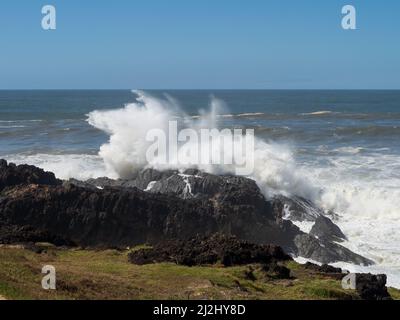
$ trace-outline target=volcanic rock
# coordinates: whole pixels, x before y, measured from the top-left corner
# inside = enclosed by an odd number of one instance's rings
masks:
[[[374,263],[372,261],[355,253],[348,249],[336,243],[318,239],[308,234],[303,233],[296,236],[294,240],[298,255],[302,257],[306,257],[311,259],[325,264],[342,261],[354,263],[360,265],[370,265]]]
[[[387,290],[386,283],[387,279],[386,275],[382,274],[378,275],[366,274],[356,274],[356,289],[362,299],[367,300],[390,300],[392,299]]]
[[[165,262],[173,262],[179,264],[188,266],[221,263],[226,266],[241,265],[256,263],[260,263],[267,264],[276,260],[281,261],[291,260],[291,257],[285,254],[283,250],[278,246],[270,245],[259,245],[244,241],[239,240],[233,236],[229,236],[218,233],[208,237],[204,237],[198,236],[185,241],[181,240],[173,240],[165,241],[156,245],[150,249],[142,249],[129,253],[129,261],[138,265]]]
[[[315,237],[328,241],[335,242],[333,241],[340,242],[346,240],[346,237],[337,225],[336,225],[328,218],[324,216],[319,216],[315,221],[315,223],[312,228],[309,234],[314,236]]]
[[[61,180],[56,179],[54,174],[50,172],[46,172],[43,170],[34,166],[25,165],[21,165],[17,166],[13,163],[7,164],[7,161],[0,159],[0,191],[7,187],[11,187],[23,184],[38,184],[53,185],[57,185],[61,184]]]
[[[305,264],[305,268],[311,270],[317,271],[317,272],[329,274],[340,273],[340,274],[342,273],[342,269],[331,266],[327,264],[324,264],[320,266],[319,265],[308,262]]]
[[[84,182],[72,180],[63,183],[55,178],[53,174],[31,166],[17,166],[1,161],[0,166],[1,187],[0,196],[0,226],[9,228],[13,234],[8,233],[7,239],[15,239],[19,237],[16,227],[25,227],[73,242],[80,246],[113,247],[121,248],[146,243],[154,244],[172,239],[187,240],[197,235],[208,236],[217,232],[260,244],[273,244],[281,247],[289,254],[313,259],[325,263],[343,261],[368,265],[370,261],[331,241],[331,238],[318,239],[301,231],[290,221],[284,218],[284,212],[287,207],[287,200],[274,199],[266,200],[254,180],[246,178],[227,175],[218,176],[204,173],[194,169],[181,172],[148,169],[138,172],[129,180],[113,180],[106,178],[94,179]]]

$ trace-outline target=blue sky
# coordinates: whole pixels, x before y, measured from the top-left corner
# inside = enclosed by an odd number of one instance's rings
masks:
[[[350,0],[346,1],[330,0],[118,0],[111,1],[94,0],[1,0],[0,5],[0,89],[79,89],[104,88],[223,89],[400,89],[400,0]],[[57,31],[43,31],[41,27],[41,7],[47,4],[53,4],[57,10]],[[347,4],[353,4],[357,10],[357,30],[346,31],[341,28],[341,7]]]

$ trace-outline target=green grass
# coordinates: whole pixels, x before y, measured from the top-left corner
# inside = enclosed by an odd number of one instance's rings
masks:
[[[240,266],[227,268],[219,265],[195,267],[188,267],[167,263],[138,266],[128,262],[127,251],[106,250],[102,251],[73,249],[67,250],[56,249],[50,246],[46,246],[47,253],[38,254],[21,248],[0,247],[0,295],[8,299],[343,299],[358,298],[356,292],[342,289],[340,281],[315,273],[292,261],[285,264],[292,270],[292,279],[281,280],[270,277],[257,265],[251,266],[256,280],[249,280],[246,273],[250,266]],[[57,273],[57,290],[49,291],[41,289],[41,268],[45,265],[54,265]],[[390,293],[396,298],[400,298],[400,291],[390,288]]]
[[[388,288],[389,293],[392,297],[392,298],[396,300],[400,300],[400,290],[393,288]]]

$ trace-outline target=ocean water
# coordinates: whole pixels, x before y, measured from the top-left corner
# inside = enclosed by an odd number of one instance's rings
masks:
[[[223,128],[254,128],[256,133],[255,168],[253,177],[267,197],[280,193],[305,196],[327,210],[334,210],[338,215],[337,222],[348,238],[344,246],[375,261],[375,266],[363,267],[337,263],[353,271],[382,272],[388,274],[388,284],[400,288],[400,91],[249,91],[243,90],[189,91],[122,91],[0,91],[0,157],[13,162],[33,164],[56,173],[58,177],[66,179],[72,177],[82,179],[101,176],[122,177],[144,166],[143,155],[145,150],[144,135],[150,128],[163,127],[168,120],[179,118],[192,128],[204,118],[207,125]],[[201,168],[208,171],[217,172],[226,170],[223,166],[216,168]]]

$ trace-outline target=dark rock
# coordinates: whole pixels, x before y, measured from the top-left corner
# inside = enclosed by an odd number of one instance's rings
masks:
[[[272,212],[268,202],[261,202],[256,205],[247,201],[231,205],[225,198],[221,199],[221,203],[216,200],[190,199],[184,200],[171,195],[153,194],[134,188],[107,188],[103,190],[78,187],[72,184],[61,186],[45,186],[39,185],[19,186],[4,192],[0,201],[0,224],[27,226],[41,229],[67,238],[82,246],[118,246],[123,247],[146,243],[153,243],[173,238],[187,239],[197,234],[207,235],[218,232],[235,235],[242,239],[260,243],[272,243],[293,249],[292,237],[298,233],[297,227],[288,224],[281,226],[271,219]]]
[[[305,264],[305,268],[311,270],[317,271],[317,272],[329,274],[332,273],[342,273],[342,269],[331,266],[327,264],[324,264],[320,266],[319,265],[308,262]]]
[[[302,232],[290,221],[284,219],[282,214],[287,204],[279,199],[267,201],[254,181],[246,178],[227,175],[219,176],[203,173],[197,170],[186,170],[182,174],[175,171],[160,172],[156,170],[149,169],[138,172],[129,180],[113,180],[106,178],[93,179],[85,182],[71,180],[62,184],[52,174],[31,166],[17,166],[1,161],[0,166],[0,176],[3,190],[0,195],[0,226],[10,226],[27,227],[72,241],[80,246],[114,247],[123,247],[146,243],[154,244],[173,238],[186,240],[197,235],[207,236],[217,232],[236,236],[240,239],[262,244],[272,244],[280,246],[289,254],[298,255],[326,263],[341,261],[368,264],[367,260],[326,239],[319,240]],[[294,197],[297,204],[312,205],[306,200]],[[17,239],[20,235],[8,233],[8,239]]]
[[[44,230],[27,225],[20,226],[16,225],[2,225],[0,222],[0,244],[19,244],[41,242],[46,242],[51,243],[57,246],[74,246],[75,244],[71,241],[61,236],[52,234],[48,231]]]
[[[362,299],[367,300],[391,300],[391,297],[388,292],[386,286],[386,282],[387,280],[386,275],[382,274],[378,275],[366,274],[356,274],[356,289]]]
[[[314,221],[320,216],[324,214],[323,210],[317,207],[315,204],[308,200],[297,196],[293,196],[290,198],[281,195],[279,196],[275,196],[272,200],[273,202],[280,203],[284,206],[286,218],[292,221]]]
[[[153,169],[147,169],[140,171],[136,172],[130,179],[121,179],[115,180],[105,177],[93,179],[89,179],[83,183],[87,186],[91,186],[104,188],[107,187],[132,188],[137,188],[142,190],[146,190],[151,182],[155,182],[169,177],[177,173],[177,171],[169,170],[164,171],[160,171]],[[83,185],[78,183],[80,182],[76,180],[72,182],[79,186]]]
[[[280,265],[275,262],[271,262],[273,263],[265,264],[263,265],[262,269],[268,276],[269,277],[276,279],[290,279],[291,277],[291,271],[287,267]]]
[[[188,266],[221,263],[226,266],[241,265],[255,263],[269,263],[276,260],[283,261],[292,259],[282,251],[281,247],[270,245],[259,245],[239,240],[235,237],[221,234],[215,234],[209,237],[202,237],[198,236],[187,241],[177,240],[170,240],[156,245],[151,249],[141,249],[130,253],[129,258],[130,262],[141,265],[145,264],[165,262],[173,262],[179,264]]]
[[[324,216],[319,216],[315,221],[315,223],[312,228],[310,232],[310,235],[312,235],[317,238],[332,242],[336,241],[337,242],[341,242],[346,239],[346,237],[337,225],[336,225],[328,218]]]
[[[340,245],[335,243],[316,239],[316,238],[310,235],[306,234],[300,234],[295,237],[294,241],[297,249],[297,254],[302,257],[306,257],[311,259],[325,264],[337,262],[341,261],[358,264],[359,265],[369,265],[373,264],[373,261],[363,257]]]
[[[34,166],[25,165],[21,165],[17,166],[13,163],[7,164],[6,160],[0,160],[0,192],[7,187],[11,187],[24,184],[31,184],[54,185],[59,185],[62,183],[60,180],[56,179],[54,174],[50,172],[46,172],[43,170]]]
[[[94,190],[98,190],[100,188],[86,182],[74,179],[70,179],[68,180],[63,182],[63,187],[68,188],[72,186],[75,186],[88,189]]]

